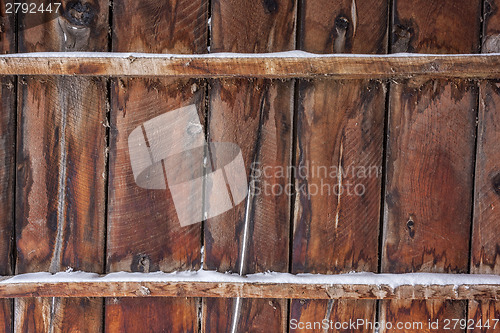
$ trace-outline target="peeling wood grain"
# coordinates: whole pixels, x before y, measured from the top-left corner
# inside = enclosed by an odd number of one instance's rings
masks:
[[[45,77],[21,77],[18,87],[19,94],[18,123],[16,224],[17,254],[16,273],[44,271],[61,271],[69,267],[103,273],[104,242],[105,180],[102,176],[105,170],[106,123],[106,80],[98,78]],[[55,19],[19,32],[19,52],[59,51],[107,51],[107,27],[108,1],[80,1],[81,6],[75,7],[75,2],[63,1],[62,15]],[[15,330],[22,331],[60,332],[76,328],[89,332],[99,332],[102,326],[102,299],[40,299],[32,298],[15,302]],[[44,14],[39,13],[20,17],[20,25],[26,24]],[[91,19],[82,22],[77,19],[83,10]]]
[[[273,175],[255,177],[264,168],[288,167],[291,161],[292,109],[293,81],[253,80],[210,80],[208,129],[210,142],[234,142],[241,148],[249,182],[255,181],[246,200],[232,210],[207,221],[205,225],[205,268],[244,274],[269,270],[286,272],[288,267],[290,197],[283,193],[276,195],[264,192],[263,184],[284,188],[290,181],[288,176],[277,177]],[[277,0],[250,2],[240,0],[218,1],[212,3],[212,29],[211,52],[244,52],[248,53],[286,51],[294,49],[295,31],[294,26],[296,1]],[[203,304],[203,329],[207,332],[227,332],[264,331],[281,332],[285,330],[287,306],[286,301],[273,299],[253,300],[240,298],[229,300],[206,298]],[[261,193],[254,193],[253,188],[262,189]]]
[[[169,271],[188,269],[196,269],[200,267],[201,228],[199,224],[180,227],[170,190],[149,190],[138,187],[134,180],[128,148],[128,137],[132,130],[146,121],[172,110],[192,104],[196,105],[201,122],[205,120],[204,99],[204,83],[198,80],[157,78],[141,79],[119,77],[112,81],[111,103],[109,205],[108,212],[108,230],[107,271],[130,271],[134,272]],[[157,1],[153,0],[143,1],[126,0],[113,3],[113,52],[206,53],[207,35],[208,0]],[[184,332],[197,332],[199,300],[182,298],[156,298],[147,300],[139,299],[106,299],[106,332],[142,331],[146,327],[153,331]]]
[[[473,165],[477,108],[477,88],[473,82],[465,80],[442,80],[410,79],[400,84],[391,84],[387,156],[387,169],[384,214],[384,237],[382,259],[382,271],[394,273],[413,272],[438,272],[459,273],[468,271],[473,175]],[[392,52],[477,53],[479,48],[481,1],[458,2],[454,1],[443,1],[435,2],[395,0],[393,11]],[[444,301],[426,302],[398,301],[392,302],[383,301],[381,305],[381,320],[419,318],[423,319],[436,318],[466,318],[466,302],[448,302]]]
[[[15,77],[1,77],[0,82],[0,197],[0,274],[12,274],[13,257],[14,219],[14,198],[15,176],[15,143],[16,117],[15,102],[16,98]],[[6,4],[13,1],[0,0],[1,25],[0,36],[0,53],[15,53],[15,26],[14,17],[5,13]],[[0,300],[0,332],[11,332],[13,328],[12,325],[12,306],[13,304],[11,300]]]
[[[295,167],[297,171],[294,226],[292,273],[308,272],[328,274],[355,271],[377,271],[378,255],[378,237],[380,210],[382,152],[384,124],[386,84],[375,80],[331,80],[319,78],[311,81],[299,81],[298,87],[297,150]],[[387,24],[388,2],[384,0],[377,1],[351,0],[336,2],[318,0],[303,2],[299,38],[302,50],[318,53],[360,53],[379,54],[387,52]],[[323,319],[342,322],[357,318],[371,322],[375,321],[376,301],[313,301],[304,299],[292,301],[290,318],[304,323]]]

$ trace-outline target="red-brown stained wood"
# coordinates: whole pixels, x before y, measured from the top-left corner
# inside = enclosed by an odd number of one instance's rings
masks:
[[[0,131],[0,274],[12,274],[12,253],[14,226],[14,197],[15,175],[15,132],[16,126],[15,121],[16,117],[15,104],[15,81],[14,77],[0,77]],[[5,13],[6,5],[9,1],[0,0],[1,23],[3,28],[0,32],[0,53],[15,53],[15,35],[14,16]],[[0,300],[0,333],[12,331],[12,300]]]
[[[283,189],[291,182],[288,174],[276,176],[277,168],[287,169],[291,162],[292,132],[292,111],[293,81],[254,80],[212,80],[209,96],[209,140],[213,142],[235,142],[241,149],[249,182],[256,181],[247,198],[233,209],[206,222],[205,229],[205,268],[244,274],[266,271],[288,271],[290,196],[283,193],[276,195],[265,191],[273,186]],[[214,1],[212,5],[212,29],[211,52],[272,52],[292,50],[295,45],[295,2],[282,0],[250,2],[238,0]],[[239,299],[207,299],[203,303],[203,329],[207,332],[236,332],[259,331],[280,332],[286,328],[287,300],[265,299],[261,300]],[[256,176],[265,168],[271,171],[266,175]]]
[[[377,271],[383,139],[385,106],[385,83],[373,80],[327,80],[299,81],[297,132],[296,183],[292,272],[333,274],[354,271]],[[325,1],[306,1],[302,4],[299,38],[301,42],[300,48],[305,51],[319,53],[387,53],[387,24],[388,2],[383,0],[377,1],[346,1],[337,2]],[[329,301],[293,300],[290,319],[300,322],[320,321],[324,319],[341,322],[358,319],[374,322],[376,301]],[[290,326],[291,331],[297,332],[301,331]],[[366,327],[359,331],[369,331]]]
[[[500,140],[500,81],[481,81],[480,85],[476,159],[474,205],[471,256],[471,273],[500,274],[500,242],[498,235],[500,228],[500,212],[497,208],[500,204],[500,155],[497,144]],[[483,25],[482,53],[500,52],[500,21],[499,2],[495,0],[484,1],[483,16],[484,20]],[[500,302],[493,301],[470,301],[468,314],[470,319],[484,323],[500,318]],[[487,328],[474,327],[473,332],[488,332]]]
[[[204,119],[204,84],[196,80],[182,79],[131,79],[119,78],[112,81],[111,99],[110,160],[107,272],[119,271],[148,272],[157,271],[192,270],[200,268],[201,224],[180,227],[170,190],[153,190],[140,188],[135,182],[128,148],[128,138],[131,132],[146,121],[180,107],[195,104],[203,125]],[[113,52],[200,53],[206,53],[207,37],[208,2],[204,0],[192,1],[138,1],[128,0],[113,3]],[[198,332],[198,298],[173,298],[133,299],[118,298],[106,300],[106,332],[143,331]]]
[[[104,246],[106,135],[106,85],[105,79],[60,77],[21,77],[18,86],[18,130],[16,203],[17,273],[44,271],[56,272],[65,270],[69,267],[78,270],[103,272]],[[73,2],[63,1],[61,15],[54,19],[19,31],[19,52],[56,51],[107,51],[107,24],[108,1],[91,1]],[[15,330],[21,332],[69,331],[79,329],[86,332],[99,332],[102,326],[102,299],[83,298],[79,299],[49,299],[33,298],[24,300],[16,300]],[[20,27],[30,26],[31,20],[39,20],[42,13],[20,16]]]
[[[435,272],[462,273],[468,271],[473,175],[477,89],[473,82],[462,80],[410,80],[392,83],[390,97],[387,154],[387,168],[384,215],[384,229],[382,261],[382,271],[391,273],[414,272]],[[394,4],[391,48],[392,52],[443,53],[477,53],[479,48],[481,1],[456,2],[451,0],[438,2],[397,0]],[[426,304],[410,301],[382,301],[380,321],[393,318],[450,319],[464,319],[466,303],[438,301]]]

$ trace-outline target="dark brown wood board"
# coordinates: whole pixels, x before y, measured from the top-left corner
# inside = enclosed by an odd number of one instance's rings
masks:
[[[112,80],[111,101],[110,156],[107,267],[108,272],[121,271],[144,272],[184,270],[194,270],[200,268],[201,224],[181,227],[170,191],[139,188],[135,182],[130,159],[128,139],[133,130],[147,121],[175,109],[192,104],[196,105],[202,125],[205,118],[204,102],[205,90],[203,81],[184,79],[136,79],[118,78]],[[194,1],[126,1],[114,2],[112,52],[200,53],[206,53],[207,41],[208,2],[204,0]],[[107,332],[138,332],[143,331],[198,332],[198,308],[201,300],[194,298],[172,298],[136,299],[114,298],[106,300],[106,317],[105,324]]]
[[[475,177],[474,206],[471,253],[471,273],[488,274],[500,274],[500,241],[498,237],[500,230],[500,212],[496,208],[500,203],[500,155],[498,147],[500,140],[500,81],[480,81],[479,106]],[[483,14],[483,24],[482,53],[496,53],[500,52],[499,36],[500,32],[500,21],[499,2],[495,0],[484,1]],[[477,324],[480,320],[484,327],[475,326],[473,332],[489,332],[485,323],[500,319],[500,303],[496,301],[477,301],[471,300],[469,304],[468,318]]]
[[[296,176],[296,192],[293,238],[292,272],[332,274],[353,271],[377,271],[379,227],[386,84],[375,80],[339,80],[320,79],[309,81],[301,80],[298,84],[297,152],[295,164]],[[374,1],[344,1],[336,2],[315,0],[302,2],[299,33],[300,49],[315,53],[361,53],[382,54],[387,52],[388,2],[384,0]],[[291,305],[290,324],[291,331],[300,332],[291,325],[297,322],[320,322],[325,319],[329,321],[338,322],[360,319],[374,322],[376,310],[376,301],[332,301],[293,300]]]
[[[57,272],[72,269],[103,273],[106,163],[106,79],[90,78],[48,77],[20,77],[18,87],[18,111],[16,217],[17,256],[16,273],[25,273],[43,271]],[[108,0],[77,2],[62,1],[61,14],[50,21],[39,18],[45,13],[21,14],[19,20],[19,52],[56,51],[107,51],[108,13]],[[63,299],[59,298],[34,298],[15,301],[15,330],[19,332],[58,332],[78,329],[88,332],[99,332],[102,326],[102,299],[96,298]],[[42,23],[31,25],[32,20]]]
[[[498,236],[500,229],[500,217],[496,208],[500,203],[500,168],[498,152],[498,143],[500,139],[500,81],[482,81],[480,85],[477,150],[475,177],[474,210],[471,259],[471,273],[486,274],[500,274],[500,265],[499,261],[500,247]],[[483,322],[496,320],[500,318],[500,305],[498,301],[469,301],[469,318],[476,322],[480,320]],[[488,328],[475,327],[474,332],[488,332]]]
[[[267,271],[288,272],[290,197],[283,192],[274,195],[265,189],[272,187],[284,189],[290,181],[289,175],[276,176],[275,172],[280,167],[284,169],[291,163],[293,81],[286,81],[234,79],[210,81],[209,100],[208,137],[211,142],[232,142],[240,147],[245,165],[250,191],[245,200],[231,210],[207,221],[204,234],[205,268],[222,272],[228,271],[244,274]],[[293,50],[295,45],[295,1],[276,0],[252,2],[238,0],[222,1],[217,0],[212,2],[211,52],[272,52]],[[207,299],[203,302],[203,329],[207,332],[238,332],[259,331],[282,332],[286,328],[287,301],[274,299],[255,300],[251,299]],[[270,171],[268,175],[257,176],[266,166]]]
[[[382,272],[400,273],[409,272],[431,272],[464,273],[468,271],[472,201],[473,172],[477,107],[477,88],[475,82],[463,80],[428,80],[410,79],[393,83],[390,87],[389,115],[387,148],[382,260]],[[416,1],[394,0],[392,16],[391,52],[438,53],[477,53],[479,48],[481,1]],[[381,301],[380,321],[418,321],[454,319],[463,319],[466,315],[466,302],[424,301]]]
[[[0,274],[12,274],[12,261],[14,229],[14,199],[15,177],[15,143],[16,117],[15,102],[16,98],[15,77],[6,76],[0,78],[0,150]],[[6,5],[9,1],[1,0],[0,5],[1,17],[3,29],[0,32],[0,53],[14,53],[16,49],[15,40],[15,21],[14,16],[6,13]],[[13,302],[10,300],[0,300],[0,332],[12,332],[12,308]]]

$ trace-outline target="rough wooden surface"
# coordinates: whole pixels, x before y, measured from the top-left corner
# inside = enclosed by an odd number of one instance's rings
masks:
[[[0,274],[12,274],[13,257],[14,219],[15,155],[15,133],[16,127],[15,123],[16,119],[15,101],[16,99],[15,78],[11,77],[0,77],[0,120]],[[0,53],[14,53],[16,50],[15,39],[15,24],[14,17],[5,13],[5,7],[6,3],[11,1],[0,0],[0,4],[1,20],[3,29],[0,32]],[[12,332],[12,306],[13,304],[11,300],[0,300],[0,333]]]
[[[459,273],[468,271],[473,175],[473,163],[475,144],[475,123],[477,110],[477,90],[474,83],[464,80],[428,80],[415,78],[391,84],[390,91],[386,187],[385,196],[382,271],[394,273],[413,272],[436,272]],[[451,0],[438,2],[394,0],[391,48],[392,52],[447,53],[477,53],[479,46],[481,1],[456,2]],[[381,305],[381,320],[390,320],[394,318],[405,322],[420,318],[460,319],[465,318],[466,303],[438,301],[422,303],[402,300],[393,302],[383,301]]]
[[[162,270],[167,271],[200,268],[201,229],[199,224],[181,228],[169,190],[154,190],[140,188],[135,182],[128,147],[128,138],[132,130],[153,118],[180,107],[195,104],[202,122],[204,118],[204,85],[196,80],[183,79],[137,79],[120,77],[112,81],[111,101],[110,160],[107,267],[107,272],[120,271],[145,272]],[[208,2],[204,0],[192,1],[188,0],[159,2],[154,0],[142,1],[127,0],[113,3],[113,52],[202,53],[206,52]],[[146,326],[150,331],[198,332],[198,300],[181,298],[129,299],[116,298],[106,300],[106,332],[131,332],[142,331]]]
[[[311,81],[299,81],[298,87],[297,150],[295,166],[297,171],[292,268],[292,273],[343,273],[351,271],[377,271],[378,255],[378,237],[380,213],[381,175],[385,105],[385,83],[373,80],[336,80],[318,79]],[[336,2],[317,0],[302,2],[299,37],[301,50],[317,53],[364,53],[379,54],[387,52],[387,24],[388,2],[384,0],[376,1],[344,1]],[[371,322],[375,321],[376,301],[327,301],[293,300],[291,306],[290,319],[306,322],[326,319],[343,322],[357,318]]]
[[[128,54],[121,56],[101,54],[89,54],[78,57],[65,57],[58,55],[41,54],[30,56],[16,56],[0,57],[0,75],[13,75],[17,74],[34,75],[60,75],[158,77],[197,78],[220,78],[243,77],[287,79],[294,78],[312,78],[327,77],[341,79],[361,79],[406,78],[417,76],[429,78],[489,78],[494,79],[500,77],[500,54],[483,55],[456,54],[452,55],[381,55],[377,56],[361,55],[350,56],[346,55],[339,56],[333,55],[322,57],[311,55],[284,56],[279,54],[265,54],[265,57],[255,57],[242,55],[211,56],[141,55],[132,56]]]
[[[44,271],[55,272],[72,268],[102,273],[104,254],[105,168],[106,128],[106,83],[104,79],[88,78],[20,77],[19,82],[16,211],[17,256],[16,273]],[[53,20],[18,32],[19,52],[62,51],[107,51],[107,26],[108,1],[97,1],[87,1],[81,6],[75,6],[74,2],[62,1],[64,14]],[[102,326],[102,300],[86,298],[80,299],[33,299],[16,300],[15,331],[60,332],[78,328],[90,332],[99,332]],[[43,13],[20,15],[20,24],[24,25]]]
[[[498,208],[500,204],[500,155],[497,144],[500,140],[500,81],[481,81],[479,88],[479,110],[477,136],[473,225],[471,251],[471,265],[470,269],[472,273],[485,273],[500,274],[500,241],[497,236],[500,229],[500,212]],[[483,15],[483,28],[482,53],[500,52],[500,13],[498,9],[500,2],[496,0],[489,0],[484,2]],[[468,319],[487,321],[500,318],[500,303],[496,301],[479,301],[471,300],[469,304]],[[486,330],[475,328],[474,332],[486,332]]]
[[[289,176],[276,177],[272,172],[269,176],[255,177],[265,167],[271,168],[289,166],[291,159],[292,113],[293,81],[251,80],[241,79],[237,80],[210,80],[208,132],[210,142],[234,142],[241,148],[249,183],[255,182],[245,200],[229,212],[208,220],[205,225],[205,267],[223,272],[228,271],[244,274],[269,270],[286,272],[288,267],[290,197],[283,193],[276,195],[264,191],[264,184],[284,188],[289,182]],[[211,52],[244,52],[248,53],[286,51],[294,49],[295,2],[284,0],[253,2],[238,0],[217,0],[212,3],[212,27]],[[204,331],[211,332],[283,331],[286,324],[287,301],[274,299],[254,300],[245,299],[227,300],[206,298],[203,307]]]
[[[216,298],[221,301],[219,307],[224,306],[227,311],[232,311],[228,298],[242,297],[255,299],[249,313],[253,314],[252,320],[263,320],[254,316],[259,314],[257,304],[279,305],[281,299],[298,299],[292,303],[292,307],[300,306],[304,308],[292,312],[300,311],[305,319],[304,314],[308,314],[307,319],[312,320],[316,317],[324,318],[325,311],[322,300],[340,300],[338,306],[333,306],[331,320],[340,320],[348,314],[360,318],[361,310],[367,309],[366,317],[371,319],[374,315],[371,311],[372,305],[353,309],[353,304],[371,303],[376,299],[436,300],[441,303],[443,299],[452,300],[488,300],[500,298],[500,285],[424,285],[420,284],[402,286],[394,288],[387,285],[355,285],[275,283],[207,282],[105,282],[62,282],[0,283],[0,298],[19,297],[67,297],[71,299],[75,297],[110,297],[106,310],[107,320],[106,327],[112,331],[142,327],[148,322],[143,319],[156,317],[154,326],[161,330],[165,328],[165,319],[155,316],[161,304],[163,311],[174,311],[177,320],[169,324],[169,329],[176,332],[176,322],[182,322],[185,330],[190,328],[197,309],[192,308],[190,313],[185,309],[173,308],[166,300],[173,304],[173,300],[178,300],[177,306],[181,306],[187,297],[203,297]],[[125,316],[134,311],[141,311],[145,316],[133,325]],[[206,325],[213,325],[224,322],[213,314],[206,317],[210,320]],[[423,304],[418,307],[432,307],[434,303]],[[261,321],[247,324],[261,326]],[[110,307],[109,303],[117,303]],[[244,302],[251,302],[248,298]],[[437,314],[429,310],[432,315]],[[163,316],[169,315],[165,312]],[[216,309],[206,309],[212,311]]]

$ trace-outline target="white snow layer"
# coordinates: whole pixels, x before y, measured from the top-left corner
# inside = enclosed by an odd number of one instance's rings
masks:
[[[310,284],[333,285],[342,284],[365,285],[387,285],[393,288],[404,285],[452,285],[456,286],[465,285],[500,285],[500,275],[464,274],[418,273],[396,274],[353,273],[333,275],[311,274],[295,274],[272,272],[260,273],[243,276],[233,273],[222,273],[214,271],[199,270],[197,271],[187,271],[168,273],[161,272],[145,273],[137,273],[119,272],[102,275],[78,271],[74,272],[70,271],[53,274],[44,272],[23,274],[4,279],[0,284],[45,283],[78,282],[157,282],[161,283],[176,282],[212,282],[219,283],[230,282],[276,284]]]

